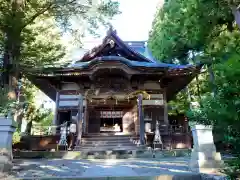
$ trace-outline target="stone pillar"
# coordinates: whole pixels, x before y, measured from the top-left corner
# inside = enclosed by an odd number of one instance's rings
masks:
[[[197,125],[193,125],[191,126],[193,138],[193,147],[191,155],[191,158],[189,166],[191,171],[203,173],[212,173],[218,171],[222,164],[221,157],[220,153],[216,152],[216,148],[214,143],[212,131],[212,127],[211,126]]]
[[[145,131],[144,133],[145,128],[144,125],[145,127],[144,120],[143,109],[142,105],[143,95],[141,94],[139,95],[138,96],[138,101],[137,99],[138,103],[138,117],[140,125],[140,145],[144,145],[145,144],[144,137],[145,133],[144,135]]]
[[[14,132],[16,128],[16,125],[14,121],[10,118],[0,117],[0,155],[0,172],[6,172],[10,171],[13,165],[12,164],[12,137]]]

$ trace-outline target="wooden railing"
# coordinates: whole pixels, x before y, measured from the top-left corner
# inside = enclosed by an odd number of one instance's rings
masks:
[[[57,126],[36,126],[36,125],[32,127],[32,130],[30,135],[60,135],[61,131],[61,125]],[[67,134],[69,134],[69,129],[70,121],[68,124],[67,130]]]
[[[184,133],[188,133],[190,132],[189,129],[181,125],[160,125],[160,134],[162,135],[173,134]],[[31,135],[47,135],[60,134],[60,128],[59,128],[56,126],[34,126],[32,131]]]
[[[167,134],[182,133],[188,133],[190,132],[188,127],[184,127],[183,125],[160,125],[160,133],[163,134]]]

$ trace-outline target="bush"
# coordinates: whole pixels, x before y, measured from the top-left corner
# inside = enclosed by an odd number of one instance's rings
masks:
[[[227,165],[223,170],[224,173],[228,175],[228,177],[230,180],[234,180],[240,178],[240,160],[238,157],[237,159],[233,159],[226,161],[225,162],[226,166]]]
[[[6,88],[0,88],[0,116],[4,116],[8,114],[9,110],[11,110],[13,105],[15,101],[14,100],[15,96],[14,98],[15,95],[14,92],[9,92],[9,88],[5,87]]]
[[[13,135],[12,142],[13,145],[20,142],[21,137],[19,132],[17,131],[15,131]]]

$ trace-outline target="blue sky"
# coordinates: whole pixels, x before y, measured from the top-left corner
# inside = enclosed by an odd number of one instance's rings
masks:
[[[161,5],[165,0],[118,0],[120,4],[120,10],[122,13],[114,17],[111,22],[113,26],[117,31],[118,36],[125,41],[141,41],[148,40],[149,31],[151,30],[152,22],[158,6],[162,6]],[[65,59],[74,61],[79,59],[87,50],[91,49],[101,43],[102,39],[106,34],[106,29],[100,28],[98,33],[101,33],[101,37],[97,38],[90,35],[85,37],[82,42],[83,42],[83,49],[78,46],[73,45],[68,43],[69,39],[71,42],[71,37],[67,36],[63,37],[63,43],[67,44],[68,52]]]
[[[123,12],[119,15],[115,16],[111,23],[116,30],[119,37],[125,41],[138,41],[147,40],[148,38],[149,31],[151,30],[152,22],[157,9],[157,5],[164,1],[162,0],[118,0],[120,3],[120,11]],[[102,39],[106,34],[104,31],[99,39],[90,36],[85,38],[84,43],[84,48],[86,49],[90,49],[94,46],[95,46],[97,42],[100,43]]]
[[[112,23],[118,34],[123,40],[147,40],[148,38],[148,33],[151,28],[152,23],[156,10],[157,4],[161,1],[159,0],[119,0],[120,4],[120,9],[122,12],[122,14],[118,15]]]

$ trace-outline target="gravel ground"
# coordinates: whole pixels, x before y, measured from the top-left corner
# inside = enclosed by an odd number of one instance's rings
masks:
[[[125,179],[132,180],[146,180],[146,177],[150,177],[164,175],[174,175],[187,176],[191,175],[192,178],[196,180],[199,178],[199,174],[193,173],[189,171],[188,165],[189,157],[173,157],[171,158],[141,159],[114,159],[102,160],[98,159],[86,160],[74,160],[52,159],[46,159],[24,160],[14,160],[14,166],[12,171],[11,176],[5,177],[0,177],[1,180],[26,179],[30,179],[34,180],[47,178],[48,179],[68,179],[87,178],[91,178],[87,180],[89,180],[104,177],[119,177],[123,180]],[[200,179],[215,180],[220,178],[214,176],[204,175]],[[184,177],[179,179],[185,179]]]
[[[36,178],[43,177],[103,177],[109,176],[109,177],[132,176],[144,176],[166,174],[186,173],[190,173],[188,170],[188,159],[184,158],[170,158],[161,160],[153,159],[132,159],[118,160],[114,159],[104,160],[69,160],[53,159],[49,160],[45,159],[37,160],[15,160],[14,163],[15,165],[13,169],[12,175],[18,178],[27,178],[34,177]]]

